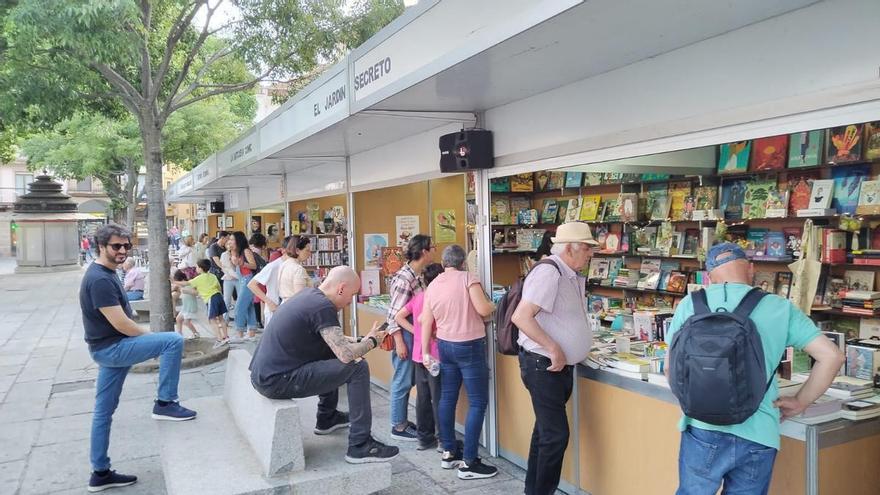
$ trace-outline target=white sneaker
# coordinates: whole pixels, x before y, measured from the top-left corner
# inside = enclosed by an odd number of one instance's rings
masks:
[[[235,336],[233,337],[229,337],[228,339],[228,343],[231,344],[236,344],[244,342],[244,339],[240,337]]]
[[[216,349],[224,346],[229,344],[229,339],[227,338],[228,339],[219,340],[215,341],[214,346],[213,344],[213,349]]]
[[[244,342],[254,342],[257,340],[256,336],[245,336],[243,339]]]

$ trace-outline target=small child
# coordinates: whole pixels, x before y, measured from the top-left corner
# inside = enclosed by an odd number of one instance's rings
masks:
[[[181,308],[176,318],[176,332],[183,335],[183,326],[189,328],[194,339],[201,338],[193,322],[196,317],[198,312],[197,291],[190,287],[179,287],[180,294]],[[184,282],[188,281],[187,275],[181,270],[176,270],[173,276],[173,280],[179,282]]]
[[[219,282],[215,276],[209,272],[211,266],[210,261],[206,259],[202,259],[197,262],[197,270],[199,274],[195,277],[187,282],[183,281],[176,281],[172,284],[181,287],[188,285],[194,288],[205,302],[208,309],[208,318],[215,327],[217,340],[214,346],[215,348],[227,345],[229,341],[226,322],[223,316],[228,312],[221,293]]]
[[[435,329],[428,329],[427,334],[430,341],[430,357],[422,357],[422,346],[423,330],[419,323],[424,301],[424,290],[413,296],[410,300],[395,316],[395,320],[402,329],[413,333],[413,347],[412,356],[417,394],[416,407],[418,442],[417,450],[425,450],[436,447],[438,443],[436,429],[439,422],[440,379],[439,374],[435,376],[430,373],[428,369],[430,359],[439,364],[439,352],[436,338],[433,334]],[[427,266],[423,272],[424,282],[428,285],[445,270],[439,263],[434,263]],[[410,323],[408,318],[411,314],[414,323]]]

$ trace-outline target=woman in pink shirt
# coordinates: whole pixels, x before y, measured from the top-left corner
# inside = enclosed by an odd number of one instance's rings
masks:
[[[494,305],[487,297],[478,279],[464,269],[466,254],[461,246],[453,245],[443,250],[442,263],[445,270],[425,291],[423,310],[420,319],[421,328],[430,329],[436,322],[436,333],[441,364],[441,395],[439,407],[439,420],[440,440],[444,450],[440,466],[447,470],[458,467],[458,478],[463,479],[475,479],[492,477],[497,474],[497,468],[482,463],[478,456],[478,443],[488,401],[488,373],[485,324],[482,319],[494,312]],[[465,427],[465,436],[463,453],[457,448],[454,429],[455,411],[460,388],[463,382],[470,402]],[[423,332],[421,345],[423,355],[429,353],[428,332]]]
[[[423,358],[421,342],[424,337],[430,342],[430,355],[439,362],[439,353],[437,341],[433,336],[434,328],[424,333],[419,321],[423,309],[424,297],[425,292],[419,292],[396,314],[395,319],[399,326],[405,330],[413,333],[413,346],[412,359],[415,364],[414,371],[417,394],[416,407],[418,443],[417,450],[426,450],[437,446],[436,426],[439,422],[440,377],[431,375],[426,366],[422,366]],[[425,284],[429,286],[433,280],[443,273],[443,266],[437,263],[432,263],[425,268],[422,274]],[[412,323],[409,322],[412,315]]]

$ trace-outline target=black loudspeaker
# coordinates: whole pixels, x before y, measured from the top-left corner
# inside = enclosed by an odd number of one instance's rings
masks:
[[[209,212],[213,214],[216,213],[225,213],[225,206],[223,201],[217,201],[215,202],[210,202],[209,205]]]
[[[454,173],[477,169],[488,169],[494,166],[494,156],[492,132],[487,130],[477,129],[471,129],[445,135],[439,137],[440,159],[440,167],[442,173]]]

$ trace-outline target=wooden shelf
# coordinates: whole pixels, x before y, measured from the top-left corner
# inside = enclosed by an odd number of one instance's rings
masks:
[[[592,288],[601,288],[634,292],[659,294],[664,295],[668,295],[676,297],[683,297],[687,295],[687,293],[679,293],[656,289],[643,289],[628,287],[620,287],[610,286],[591,284],[587,284],[586,288],[588,290]]]

